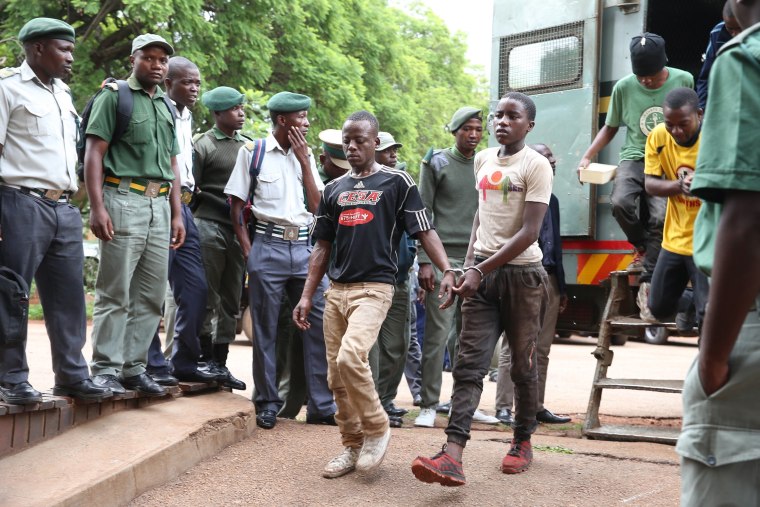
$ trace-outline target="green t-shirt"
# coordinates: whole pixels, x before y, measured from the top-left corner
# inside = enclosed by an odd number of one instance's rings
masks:
[[[620,160],[643,160],[645,155],[645,145],[648,134],[657,125],[663,122],[662,104],[667,93],[677,87],[684,87],[693,88],[694,84],[692,75],[679,69],[667,67],[669,73],[668,78],[660,88],[651,90],[640,84],[634,74],[630,74],[616,83],[613,89],[607,114],[605,124],[610,127],[626,126],[626,138],[620,153]]]
[[[707,273],[711,273],[714,258],[715,238],[720,219],[723,196],[726,190],[736,190],[760,192],[760,131],[758,124],[760,117],[760,28],[759,24],[745,31],[723,47],[710,74],[708,89],[710,93],[702,130],[702,137],[692,189],[693,193],[704,200],[695,223],[694,248],[694,260],[698,267]]]
[[[179,154],[179,144],[176,137],[174,120],[163,99],[164,93],[159,86],[152,97],[146,93],[132,74],[126,81],[133,92],[133,110],[129,125],[124,135],[115,144],[110,144],[103,160],[104,171],[108,174],[118,177],[144,178],[170,181],[174,179],[170,158]],[[86,134],[96,136],[110,143],[116,123],[116,113],[118,93],[108,87],[95,98],[87,127]]]

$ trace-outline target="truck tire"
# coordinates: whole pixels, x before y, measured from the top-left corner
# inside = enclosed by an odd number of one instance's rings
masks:
[[[667,343],[670,333],[668,329],[664,327],[647,327],[644,334],[644,341],[649,344],[660,345]]]
[[[628,336],[624,334],[615,334],[617,335],[612,335],[610,341],[611,345],[618,346],[624,346],[628,340]]]

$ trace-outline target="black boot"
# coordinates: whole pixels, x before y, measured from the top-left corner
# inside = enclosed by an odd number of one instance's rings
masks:
[[[207,362],[213,361],[214,357],[214,346],[211,335],[200,335],[199,339],[201,351],[201,362]]]
[[[246,390],[246,384],[242,381],[234,377],[226,366],[226,363],[229,351],[229,343],[218,343],[213,344],[214,362],[220,375],[219,380],[223,386],[237,390]]]

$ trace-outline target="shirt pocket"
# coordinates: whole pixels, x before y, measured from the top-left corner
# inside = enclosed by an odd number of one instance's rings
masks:
[[[79,135],[78,128],[80,124],[80,118],[73,105],[66,109],[61,117],[64,123],[64,129],[66,141],[75,143],[78,141]]]
[[[157,108],[157,121],[158,135],[162,145],[170,152],[171,152],[175,145],[175,140],[177,137],[176,129],[174,121],[171,115],[164,104],[162,102]]]
[[[27,129],[30,134],[36,136],[50,136],[54,131],[54,123],[57,118],[57,114],[53,115],[53,108],[46,104],[25,104],[24,107],[27,113]]]
[[[258,186],[261,190],[261,195],[266,199],[274,199],[280,197],[282,190],[282,174],[279,172],[273,172],[260,173],[258,177]]]
[[[129,125],[122,139],[129,144],[147,144],[151,139],[150,130],[150,119],[148,113],[141,113],[133,112]]]

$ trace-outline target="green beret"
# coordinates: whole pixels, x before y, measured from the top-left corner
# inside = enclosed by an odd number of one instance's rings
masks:
[[[308,110],[311,104],[311,98],[305,95],[288,92],[287,91],[278,93],[271,97],[267,104],[267,108],[271,111],[286,113]]]
[[[220,86],[202,94],[201,101],[207,108],[213,111],[225,111],[245,102],[245,95],[238,91],[230,87],[224,86]]]
[[[22,27],[18,35],[19,41],[23,43],[30,40],[41,39],[56,39],[65,40],[69,42],[75,42],[75,31],[73,27],[64,21],[50,18],[41,17],[30,20]]]
[[[457,110],[452,117],[451,121],[447,126],[449,132],[454,133],[464,124],[471,119],[476,117],[480,119],[482,118],[482,113],[480,109],[466,106]]]

